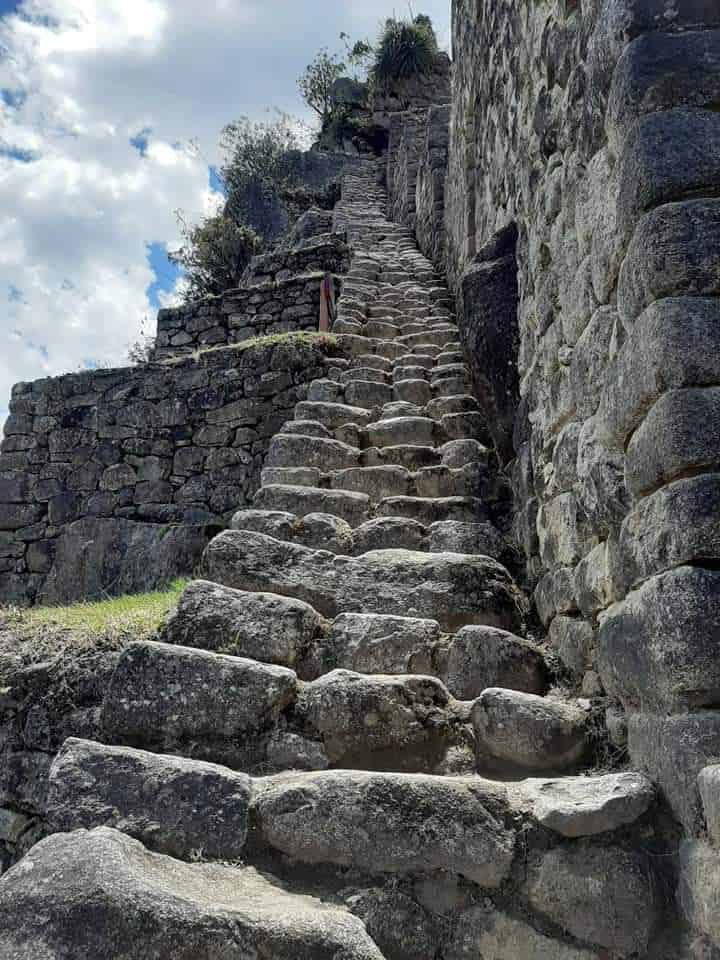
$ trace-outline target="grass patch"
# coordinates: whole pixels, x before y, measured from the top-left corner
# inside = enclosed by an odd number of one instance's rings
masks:
[[[54,659],[65,654],[80,655],[87,652],[120,649],[130,641],[150,639],[155,636],[166,614],[175,604],[187,581],[179,578],[163,589],[149,593],[126,595],[95,602],[81,602],[65,606],[24,609],[12,607],[0,608],[0,672],[4,668],[25,666],[38,662]]]
[[[272,334],[250,338],[239,343],[221,344],[196,350],[189,354],[166,359],[161,362],[167,365],[177,365],[186,361],[190,358],[197,361],[207,354],[231,350],[239,353],[252,349],[261,349],[285,343],[295,343],[308,346],[317,345],[323,346],[328,349],[336,347],[338,340],[336,335],[329,333],[322,333],[310,331],[298,331]]]

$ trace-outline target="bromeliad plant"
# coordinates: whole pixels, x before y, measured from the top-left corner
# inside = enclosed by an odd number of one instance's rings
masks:
[[[375,50],[370,75],[374,85],[386,90],[393,82],[419,75],[426,75],[432,71],[438,52],[437,40],[429,16],[419,15],[410,20],[387,19]]]

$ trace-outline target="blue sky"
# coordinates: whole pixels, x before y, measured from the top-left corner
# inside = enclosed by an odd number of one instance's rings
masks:
[[[212,167],[221,162],[216,144],[223,125],[243,114],[262,121],[276,108],[310,120],[296,89],[296,79],[321,46],[341,50],[340,31],[358,38],[374,35],[395,4],[371,0],[163,0],[0,0],[0,397],[1,411],[13,383],[95,365],[124,363],[127,350],[159,306],[172,301],[179,275],[165,254],[179,245],[178,209],[190,224],[216,209],[221,200]],[[416,10],[432,15],[444,41],[449,30],[450,0],[432,0]]]

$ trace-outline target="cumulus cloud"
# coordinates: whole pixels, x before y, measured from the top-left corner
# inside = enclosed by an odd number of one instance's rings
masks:
[[[123,363],[128,344],[154,322],[156,305],[173,302],[175,275],[160,268],[162,250],[180,242],[174,210],[182,209],[191,221],[218,205],[208,179],[208,164],[217,163],[217,138],[222,125],[244,113],[261,120],[269,107],[303,115],[294,80],[321,45],[338,45],[341,30],[355,36],[372,35],[393,6],[378,0],[204,0],[23,0],[0,19],[0,339],[0,412],[5,407],[11,383],[96,365]],[[450,4],[433,0],[422,5],[446,36]]]

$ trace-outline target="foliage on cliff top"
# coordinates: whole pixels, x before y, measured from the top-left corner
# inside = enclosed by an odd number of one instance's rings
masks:
[[[162,590],[144,594],[127,595],[94,602],[84,602],[65,606],[22,609],[11,607],[0,608],[0,675],[6,670],[56,658],[64,654],[79,654],[90,651],[119,649],[131,641],[150,639],[154,637],[167,612],[174,606],[187,581],[178,579]]]
[[[386,88],[394,81],[430,73],[435,63],[438,52],[437,40],[430,18],[424,15],[419,15],[410,20],[387,19],[379,40],[374,50],[374,57],[370,72],[372,81],[380,88]]]

